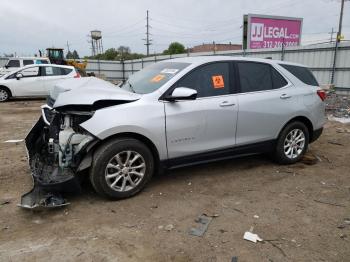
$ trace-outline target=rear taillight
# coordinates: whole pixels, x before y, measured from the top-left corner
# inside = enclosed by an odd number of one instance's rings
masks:
[[[73,77],[76,78],[80,78],[82,76],[77,72],[75,76]]]
[[[323,90],[317,90],[317,93],[321,100],[323,101],[326,99],[326,95],[327,96],[325,91]]]

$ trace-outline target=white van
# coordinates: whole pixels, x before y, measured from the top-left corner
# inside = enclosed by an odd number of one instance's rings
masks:
[[[0,68],[0,76],[4,75],[10,72],[20,68],[27,65],[36,64],[50,64],[50,60],[48,58],[44,57],[12,57],[14,58],[9,58],[9,59],[3,68]]]

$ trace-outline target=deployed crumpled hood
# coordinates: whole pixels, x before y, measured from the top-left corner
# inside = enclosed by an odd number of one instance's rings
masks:
[[[134,101],[139,99],[141,95],[129,92],[125,90],[121,89],[115,85],[109,82],[93,77],[85,77],[87,78],[72,79],[68,79],[58,83],[50,93],[50,98],[56,101],[52,107],[56,108],[69,105],[92,105],[98,101],[111,101],[115,100],[120,101]]]

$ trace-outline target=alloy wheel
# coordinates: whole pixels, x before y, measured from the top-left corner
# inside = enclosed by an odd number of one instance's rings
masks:
[[[135,151],[129,150],[120,152],[110,159],[106,167],[105,172],[105,178],[108,185],[112,190],[119,192],[125,192],[134,189],[142,180],[145,174],[146,170],[146,163],[142,155]]]
[[[8,98],[8,92],[7,94],[6,90],[2,89],[0,89],[0,102],[6,101]]]
[[[294,129],[290,132],[289,132],[284,141],[284,152],[286,156],[290,159],[294,159],[298,157],[303,152],[305,145],[305,136],[304,132],[300,129]]]

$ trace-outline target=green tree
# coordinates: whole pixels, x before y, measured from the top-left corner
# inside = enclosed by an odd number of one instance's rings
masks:
[[[145,57],[145,55],[137,53],[131,53],[131,51],[130,47],[126,46],[119,46],[117,49],[113,48],[111,48],[107,49],[104,53],[96,55],[91,57],[87,57],[87,59],[91,59],[110,60],[124,60],[139,59]]]
[[[118,51],[114,48],[110,48],[108,49],[102,54],[101,54],[99,58],[105,60],[116,60],[116,59],[118,55]]]
[[[72,54],[72,58],[75,59],[79,59],[79,55],[77,51],[75,49]]]
[[[72,52],[68,51],[66,55],[66,59],[72,59],[73,57],[73,56]]]
[[[185,47],[184,45],[178,42],[173,42],[169,45],[168,49],[164,50],[163,53],[164,54],[170,55],[175,54],[181,54],[186,52]]]

